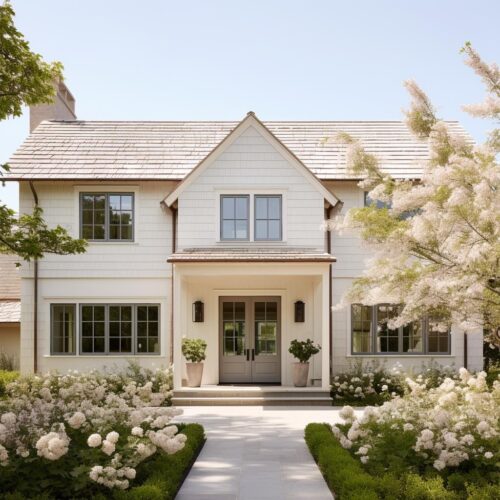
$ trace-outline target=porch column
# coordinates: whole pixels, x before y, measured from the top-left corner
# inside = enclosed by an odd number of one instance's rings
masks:
[[[331,314],[329,300],[329,270],[327,269],[322,274],[322,280],[321,284],[322,290],[321,298],[322,302],[321,312],[322,311],[321,321],[322,341],[321,345],[322,347],[321,354],[322,358],[321,371],[321,383],[322,389],[329,389],[330,385],[330,356],[329,333],[329,315]]]
[[[181,313],[182,303],[182,285],[181,287],[182,277],[179,268],[174,263],[173,270],[173,299],[172,303],[173,311],[173,336],[173,382],[174,390],[182,388],[182,353],[181,349],[182,335],[181,321],[182,317]]]

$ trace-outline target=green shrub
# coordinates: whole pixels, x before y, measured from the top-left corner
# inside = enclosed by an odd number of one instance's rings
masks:
[[[491,500],[500,498],[500,486],[497,481],[497,484],[492,484],[484,486],[470,485],[467,486],[467,500]]]
[[[321,349],[321,345],[314,345],[314,341],[308,338],[306,341],[300,341],[296,339],[292,340],[288,351],[301,363],[307,363],[312,356],[318,353]]]
[[[203,339],[195,338],[183,338],[182,341],[182,353],[186,360],[190,362],[197,363],[204,361],[206,358],[206,353],[207,343]]]
[[[4,397],[7,384],[14,381],[15,380],[19,377],[19,372],[15,371],[8,371],[0,370],[0,398]]]
[[[443,483],[443,479],[439,476],[428,478],[423,478],[416,474],[408,474],[404,479],[404,497],[408,500],[458,500],[462,497],[456,493],[446,489]]]
[[[331,427],[327,424],[309,424],[305,430],[305,440],[329,487],[339,500],[375,500],[380,498],[397,499],[401,486],[399,481],[394,477],[388,474],[375,477],[367,473],[363,468],[360,462],[342,447],[331,431]]]
[[[15,371],[17,367],[17,362],[15,357],[6,353],[1,352],[0,355],[0,371]]]

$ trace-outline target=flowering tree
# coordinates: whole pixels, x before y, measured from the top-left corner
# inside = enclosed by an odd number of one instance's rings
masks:
[[[467,138],[452,132],[445,122],[438,119],[428,97],[413,81],[407,81],[406,85],[412,100],[406,119],[408,127],[419,139],[428,141],[430,158],[423,166],[423,174],[420,182],[394,179],[380,168],[376,157],[366,152],[361,143],[345,135],[339,137],[347,146],[347,169],[352,174],[365,179],[358,184],[377,203],[363,208],[351,209],[342,221],[329,221],[334,228],[354,228],[360,230],[362,239],[375,248],[375,255],[364,275],[355,281],[345,299],[370,304],[386,301],[403,304],[398,316],[389,321],[389,327],[397,327],[427,315],[435,319],[438,328],[447,329],[453,321],[466,330],[484,327],[488,329],[490,342],[500,345],[500,196],[500,169],[496,158],[500,150],[500,129],[492,130],[485,145],[476,146]],[[473,116],[493,119],[497,124],[500,119],[500,71],[497,65],[484,63],[469,43],[463,48],[467,63],[481,78],[486,87],[487,97],[483,103],[464,107]]]

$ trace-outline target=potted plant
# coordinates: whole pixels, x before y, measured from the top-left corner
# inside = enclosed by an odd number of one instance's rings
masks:
[[[203,368],[203,362],[206,358],[205,352],[208,344],[202,339],[196,338],[184,338],[182,341],[182,353],[188,362],[186,363],[187,377],[187,383],[188,387],[200,387],[202,378]]]
[[[309,368],[309,359],[320,351],[321,347],[320,345],[314,345],[314,342],[309,338],[305,341],[300,341],[296,339],[292,340],[289,351],[298,361],[298,362],[293,363],[293,382],[296,387],[305,387],[307,383]]]

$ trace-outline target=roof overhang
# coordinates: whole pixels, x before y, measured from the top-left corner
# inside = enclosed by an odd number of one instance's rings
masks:
[[[225,151],[245,130],[252,126],[258,130],[273,144],[283,157],[303,175],[323,196],[326,201],[333,206],[337,204],[340,200],[335,196],[326,188],[315,174],[286,146],[257,118],[253,112],[249,112],[245,118],[200,162],[196,166],[184,179],[162,202],[170,208],[176,202],[182,192],[193,182],[199,177],[201,173],[213,163],[219,155]]]

